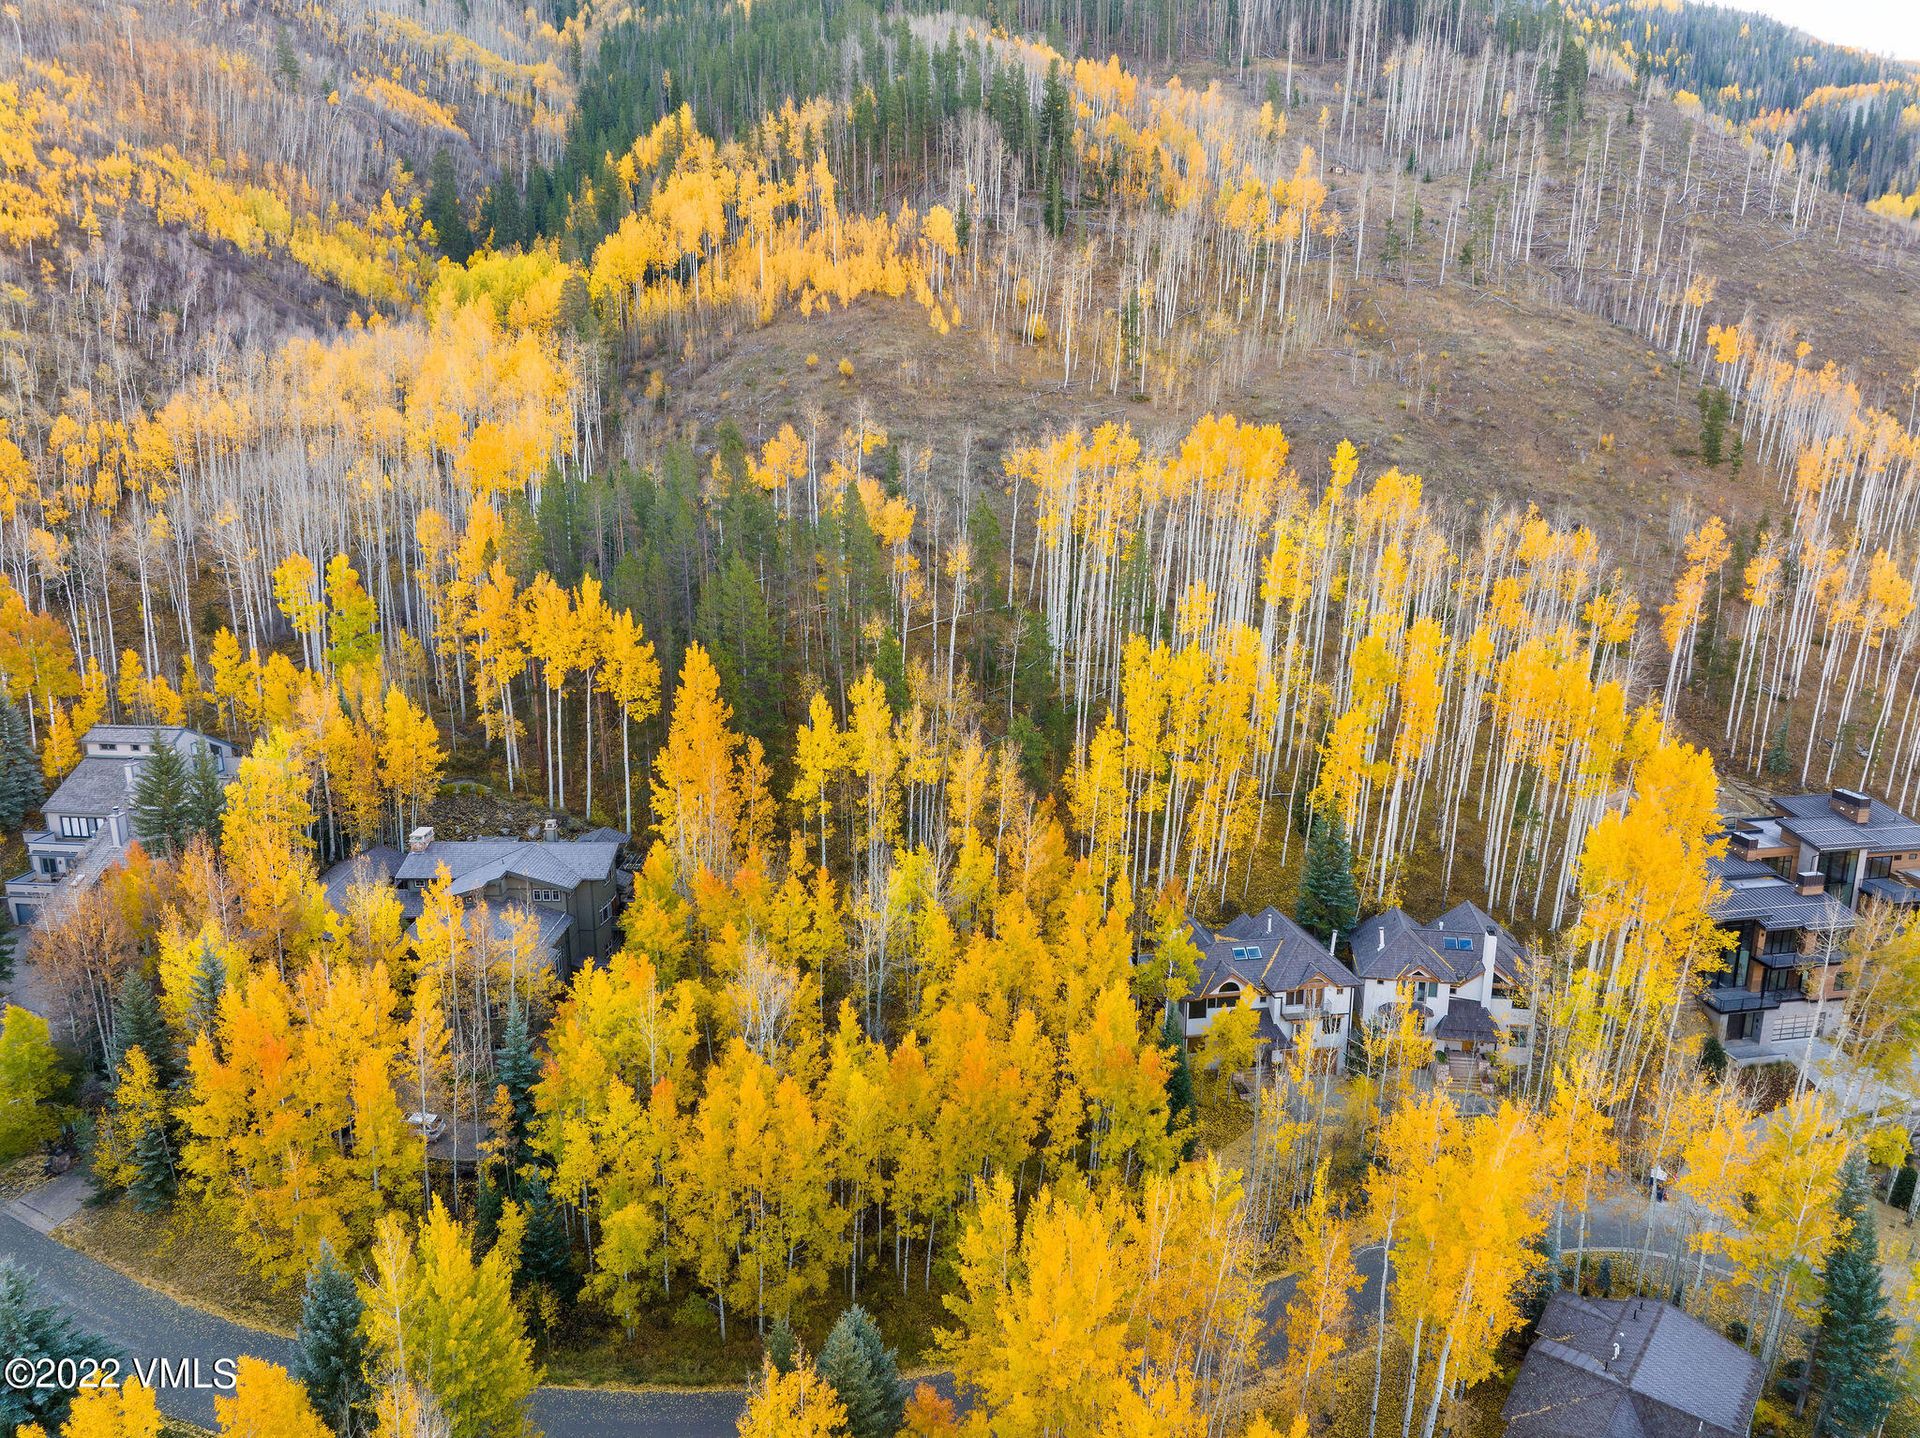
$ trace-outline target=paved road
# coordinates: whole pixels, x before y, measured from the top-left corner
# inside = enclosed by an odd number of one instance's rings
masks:
[[[213,1422],[213,1364],[248,1354],[285,1365],[293,1361],[291,1341],[228,1321],[158,1294],[0,1212],[0,1257],[12,1258],[34,1277],[40,1298],[60,1304],[80,1326],[112,1342],[128,1360],[198,1360],[208,1387],[164,1387],[157,1396],[166,1415],[210,1427]],[[609,1391],[542,1388],[532,1404],[534,1420],[550,1438],[613,1438],[639,1434],[652,1438],[716,1438],[733,1433],[742,1402],[738,1392]]]
[[[11,1257],[35,1277],[40,1296],[67,1309],[81,1326],[111,1341],[131,1360],[200,1360],[202,1371],[210,1374],[215,1361],[248,1354],[285,1365],[292,1361],[291,1341],[219,1318],[150,1290],[0,1211],[0,1257]],[[538,1391],[531,1406],[534,1421],[549,1438],[731,1438],[743,1403],[739,1391],[588,1390],[548,1387]],[[1597,1210],[1589,1221],[1587,1247],[1594,1251],[1639,1247],[1645,1230],[1645,1204],[1620,1200]],[[160,1404],[167,1415],[204,1425],[213,1423],[213,1388],[175,1387],[161,1390]],[[1360,1250],[1355,1259],[1365,1281],[1355,1301],[1363,1315],[1377,1312],[1383,1266],[1381,1249],[1376,1244]],[[1283,1345],[1284,1310],[1292,1285],[1284,1280],[1269,1284],[1264,1303],[1268,1325],[1268,1362],[1278,1361]],[[1660,1243],[1671,1209],[1663,1205],[1656,1217],[1655,1244]],[[1573,1249],[1573,1228],[1568,1227],[1565,1249]]]

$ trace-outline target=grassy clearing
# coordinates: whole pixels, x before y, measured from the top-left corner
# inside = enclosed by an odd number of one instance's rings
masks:
[[[56,1231],[56,1238],[147,1287],[234,1322],[290,1336],[298,1323],[299,1293],[278,1291],[246,1267],[221,1220],[189,1198],[164,1215],[141,1214],[125,1197],[87,1207]]]
[[[536,1346],[536,1358],[546,1366],[546,1381],[557,1385],[695,1387],[740,1384],[751,1378],[761,1364],[762,1346],[752,1313],[729,1315],[727,1343],[719,1342],[717,1317],[702,1295],[684,1296],[630,1334],[611,1322],[583,1322],[563,1325]],[[860,1289],[859,1301],[874,1317],[887,1343],[897,1347],[903,1371],[935,1365],[934,1330],[948,1318],[940,1297],[951,1285],[951,1271],[936,1257],[931,1292],[924,1286],[923,1249],[909,1274],[905,1294],[889,1259],[872,1267]],[[843,1309],[851,1303],[843,1287],[807,1302],[796,1316],[795,1329],[807,1351],[817,1352]]]

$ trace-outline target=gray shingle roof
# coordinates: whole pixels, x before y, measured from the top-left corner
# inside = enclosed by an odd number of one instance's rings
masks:
[[[1447,1012],[1440,1018],[1431,1035],[1434,1039],[1444,1041],[1493,1042],[1498,1036],[1498,1030],[1490,1013],[1477,1000],[1455,997],[1449,1001]]]
[[[105,756],[89,756],[82,758],[42,806],[43,813],[105,816],[126,805],[129,793],[129,770],[144,762],[138,757],[117,758]]]
[[[1822,853],[1860,849],[1888,850],[1920,850],[1920,825],[1877,800],[1870,800],[1870,817],[1866,823],[1856,823],[1833,811],[1828,793],[1781,796],[1772,801],[1780,813],[1780,827]]]
[[[1352,937],[1353,966],[1366,979],[1395,982],[1419,971],[1447,984],[1466,983],[1481,972],[1488,932],[1495,936],[1495,969],[1500,977],[1517,981],[1532,961],[1515,937],[1472,902],[1462,902],[1429,924],[1422,925],[1399,908],[1389,909],[1357,926]]]
[[[394,874],[395,881],[425,883],[434,879],[441,864],[447,868],[454,894],[471,893],[510,873],[537,885],[572,890],[583,882],[611,877],[621,846],[620,842],[593,839],[544,841],[489,839],[465,841],[436,841],[422,851],[405,853]]]
[[[1354,969],[1364,979],[1393,982],[1419,971],[1441,982],[1458,983],[1477,971],[1477,962],[1469,966],[1457,953],[1443,951],[1437,937],[1396,906],[1357,925],[1351,939],[1351,955]]]
[[[1562,1291],[1551,1298],[1503,1412],[1507,1438],[1745,1438],[1764,1379],[1757,1359],[1673,1306],[1651,1300],[1589,1300]]]
[[[357,881],[381,883],[390,883],[401,858],[400,850],[388,845],[374,845],[360,854],[332,865],[321,879],[328,905],[337,912],[344,909],[348,888]]]
[[[1355,988],[1359,978],[1285,914],[1270,906],[1255,915],[1241,915],[1210,935],[1202,929],[1196,939],[1202,954],[1196,995],[1212,993],[1229,980],[1270,994],[1304,987],[1316,978],[1333,987]]]

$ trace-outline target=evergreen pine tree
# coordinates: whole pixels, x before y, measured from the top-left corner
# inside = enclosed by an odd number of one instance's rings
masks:
[[[1351,933],[1359,918],[1359,895],[1353,878],[1351,850],[1343,821],[1336,816],[1316,820],[1311,832],[1295,917],[1304,928],[1322,938]]]
[[[1788,773],[1791,767],[1791,755],[1788,747],[1789,723],[1783,718],[1776,730],[1763,758],[1763,767],[1770,777],[1781,777]]]
[[[214,840],[218,839],[221,819],[224,811],[226,780],[209,747],[203,744],[197,747],[189,770],[188,787],[188,817],[192,832]]]
[[[153,754],[140,764],[134,779],[131,799],[130,820],[135,837],[155,856],[171,857],[180,853],[193,831],[190,796],[191,778],[185,758],[156,732],[152,737]]]
[[[1174,1060],[1165,1085],[1168,1102],[1168,1126],[1170,1132],[1197,1116],[1197,1102],[1189,1054],[1177,1005],[1169,1005],[1163,1026],[1162,1043],[1173,1050]],[[1183,1159],[1192,1157],[1194,1140],[1189,1134],[1183,1153]]]
[[[178,1189],[172,1150],[165,1121],[157,1120],[143,1125],[133,1144],[132,1157],[136,1172],[127,1188],[137,1209],[144,1213],[158,1213],[171,1205]]]
[[[770,618],[761,584],[743,557],[735,551],[702,588],[694,626],[695,636],[708,648],[720,676],[722,693],[735,712],[736,727],[776,753],[786,738],[780,703],[779,641]]]
[[[517,1167],[529,1134],[534,1111],[532,1089],[540,1074],[540,1065],[533,1049],[524,1011],[517,1002],[511,1004],[500,1047],[495,1054],[497,1080],[507,1091],[512,1110],[512,1130],[506,1137],[505,1161],[510,1168]]]
[[[1836,1202],[1836,1227],[1842,1235],[1827,1257],[1817,1359],[1824,1390],[1815,1432],[1849,1438],[1865,1438],[1878,1430],[1899,1394],[1891,1367],[1896,1332],[1883,1289],[1875,1223],[1870,1204],[1865,1161],[1855,1152],[1843,1168],[1841,1191]]]
[[[107,1057],[107,1071],[109,1075],[118,1073],[121,1058],[131,1048],[140,1046],[153,1068],[156,1081],[162,1088],[169,1088],[179,1078],[172,1036],[158,1006],[152,987],[143,974],[136,969],[125,975],[115,1000],[113,1014],[113,1041]]]
[[[505,1196],[502,1185],[496,1175],[496,1164],[483,1160],[478,1166],[472,1221],[476,1252],[484,1252],[492,1248],[497,1240],[499,1222],[504,1213]]]
[[[441,252],[456,263],[464,263],[473,253],[473,238],[462,208],[453,161],[449,152],[444,147],[435,153],[428,168],[428,192],[424,208],[425,218],[432,224]]]
[[[796,1359],[797,1341],[793,1329],[783,1314],[777,1318],[767,1334],[763,1344],[765,1357],[777,1373],[785,1375],[793,1371]]]
[[[843,1312],[817,1357],[818,1372],[836,1392],[847,1412],[850,1438],[891,1438],[902,1426],[908,1386],[900,1379],[895,1352],[885,1347],[871,1316],[857,1305]]]
[[[223,959],[213,944],[203,942],[189,987],[187,1011],[188,1028],[193,1035],[216,1033],[219,1005],[226,983],[226,973]]]
[[[366,1349],[361,1329],[362,1303],[353,1278],[337,1263],[331,1247],[323,1242],[318,1259],[308,1274],[296,1339],[298,1346],[292,1375],[304,1385],[315,1413],[343,1438],[357,1431],[358,1421],[372,1395],[365,1373]]]
[[[38,1365],[41,1360],[54,1360],[57,1375],[61,1361],[106,1360],[115,1356],[113,1348],[99,1338],[79,1330],[57,1306],[39,1304],[31,1278],[8,1258],[0,1258],[0,1355]],[[53,1432],[65,1421],[75,1391],[54,1385],[0,1383],[0,1433],[14,1433],[32,1421]]]
[[[522,1243],[522,1271],[530,1283],[547,1287],[563,1304],[571,1304],[580,1289],[580,1279],[573,1265],[572,1247],[556,1205],[552,1201],[544,1176],[536,1175],[526,1186],[527,1225]]]
[[[15,831],[22,827],[25,816],[38,808],[44,796],[41,764],[34,752],[27,720],[11,701],[0,702],[0,831]]]

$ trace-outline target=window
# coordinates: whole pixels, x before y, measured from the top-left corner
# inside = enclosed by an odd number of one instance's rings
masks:
[[[60,821],[62,836],[70,838],[90,838],[100,829],[101,821],[99,817],[71,815],[62,815]]]
[[[1306,1007],[1310,1003],[1311,991],[1303,988],[1287,991],[1283,997],[1283,1003],[1289,1007]]]
[[[1235,961],[1246,962],[1257,962],[1260,957],[1259,951],[1256,947],[1236,946],[1232,949],[1232,956]]]
[[[1323,1014],[1320,1020],[1320,1029],[1323,1034],[1331,1036],[1336,1035],[1340,1032],[1343,1020],[1343,1016],[1336,1013]]]
[[[1802,947],[1800,929],[1784,929],[1766,932],[1763,952],[1768,955],[1799,953]]]
[[[1799,994],[1802,990],[1800,976],[1797,970],[1788,968],[1766,970],[1763,992],[1781,994]]]
[[[1418,981],[1414,987],[1416,1000],[1424,1002],[1434,998],[1441,986],[1431,981]]]
[[[1473,947],[1473,940],[1469,937],[1447,936],[1444,941],[1443,947],[1447,950],[1454,951],[1471,951]]]
[[[564,903],[566,897],[563,891],[551,888],[532,888],[531,893],[532,901],[537,904],[546,904],[551,905]]]
[[[603,926],[611,922],[613,905],[610,899],[599,909],[598,922]]]
[[[1186,1017],[1190,1020],[1199,1020],[1205,1018],[1209,1010],[1209,1003],[1205,1000],[1189,1000],[1185,1002]]]

